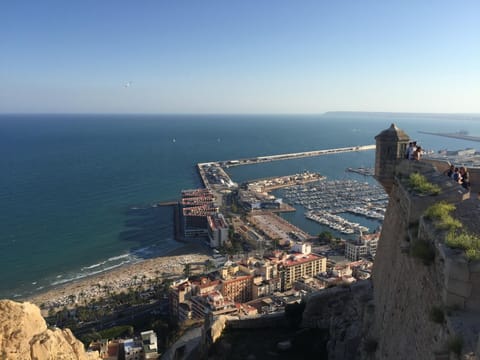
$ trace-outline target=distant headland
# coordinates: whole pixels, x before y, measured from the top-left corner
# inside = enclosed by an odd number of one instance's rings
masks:
[[[413,118],[438,119],[440,118],[452,120],[452,119],[465,120],[476,120],[480,121],[480,114],[472,113],[420,113],[398,112],[373,112],[351,111],[330,111],[325,113],[321,115],[327,117],[332,117],[341,118],[346,117],[350,118],[355,117],[359,117],[363,118],[367,117],[376,118],[380,118],[385,119],[386,116],[390,119],[403,118],[401,119],[409,118]]]

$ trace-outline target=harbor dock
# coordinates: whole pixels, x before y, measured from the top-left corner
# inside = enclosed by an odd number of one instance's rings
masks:
[[[419,133],[424,134],[445,137],[458,139],[471,141],[480,142],[480,137],[478,136],[472,136],[465,133],[460,132],[456,133],[442,133],[432,132],[422,131],[418,131]]]
[[[228,167],[244,165],[249,165],[267,162],[283,160],[288,160],[300,158],[311,157],[341,153],[350,152],[361,151],[374,150],[376,146],[374,144],[368,145],[330,149],[316,150],[312,151],[292,153],[264,156],[234,160],[230,160],[221,162],[218,163],[223,167]]]
[[[216,190],[234,187],[236,186],[224,169],[234,166],[250,165],[274,161],[298,159],[308,157],[312,157],[342,153],[351,152],[374,150],[376,146],[374,144],[370,145],[365,145],[340,148],[316,150],[312,151],[282,154],[232,160],[202,163],[196,165],[205,188],[216,189]]]

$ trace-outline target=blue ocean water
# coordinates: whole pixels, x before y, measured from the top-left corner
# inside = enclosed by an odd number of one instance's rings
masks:
[[[0,298],[21,296],[130,262],[164,253],[180,245],[173,239],[173,216],[170,207],[149,207],[154,202],[177,199],[181,190],[201,186],[195,165],[200,162],[358,145],[373,144],[375,135],[392,123],[388,116],[327,116],[223,115],[0,115],[0,267]],[[228,169],[234,181],[240,182],[248,179],[290,174],[306,170],[319,172],[330,178],[356,177],[344,171],[347,167],[373,166],[374,152],[369,151],[267,163],[259,165],[237,167]],[[480,122],[466,119],[398,117],[395,122],[426,148],[437,149],[443,148],[456,149],[479,146],[475,143],[420,134],[416,130],[453,132],[467,129],[472,135],[480,135]],[[291,214],[291,220],[312,233],[319,231],[319,225],[305,222],[300,214]]]

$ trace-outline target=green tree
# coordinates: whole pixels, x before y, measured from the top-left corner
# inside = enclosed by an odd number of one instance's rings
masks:
[[[214,268],[214,266],[213,262],[209,259],[205,261],[204,266],[204,272],[207,273]]]
[[[229,227],[228,234],[229,241],[230,240],[232,241],[234,238],[235,233],[234,228],[231,224]]]
[[[184,265],[183,274],[186,276],[184,277],[189,277],[191,274],[191,265],[192,264],[188,263]]]
[[[318,236],[319,241],[322,242],[327,243],[331,242],[334,238],[331,232],[327,231],[322,231]]]

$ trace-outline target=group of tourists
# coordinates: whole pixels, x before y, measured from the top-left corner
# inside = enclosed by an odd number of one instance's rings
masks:
[[[444,172],[445,175],[449,177],[454,181],[459,184],[466,189],[470,189],[470,175],[466,167],[462,166],[460,167],[456,167],[452,164],[449,169]],[[408,143],[409,144],[405,152],[405,159],[417,161],[420,160],[422,154],[422,150],[421,146],[417,145],[417,141],[413,141]]]
[[[409,142],[409,144],[406,150],[405,154],[405,158],[409,160],[416,160],[416,161],[420,160],[422,154],[422,150],[421,146],[417,145],[416,141],[412,141],[414,142]]]
[[[462,185],[465,189],[469,189],[470,187],[470,177],[469,172],[468,172],[466,167],[462,166],[460,167],[456,167],[452,164],[449,169],[444,172],[444,174],[452,179],[456,182]]]

